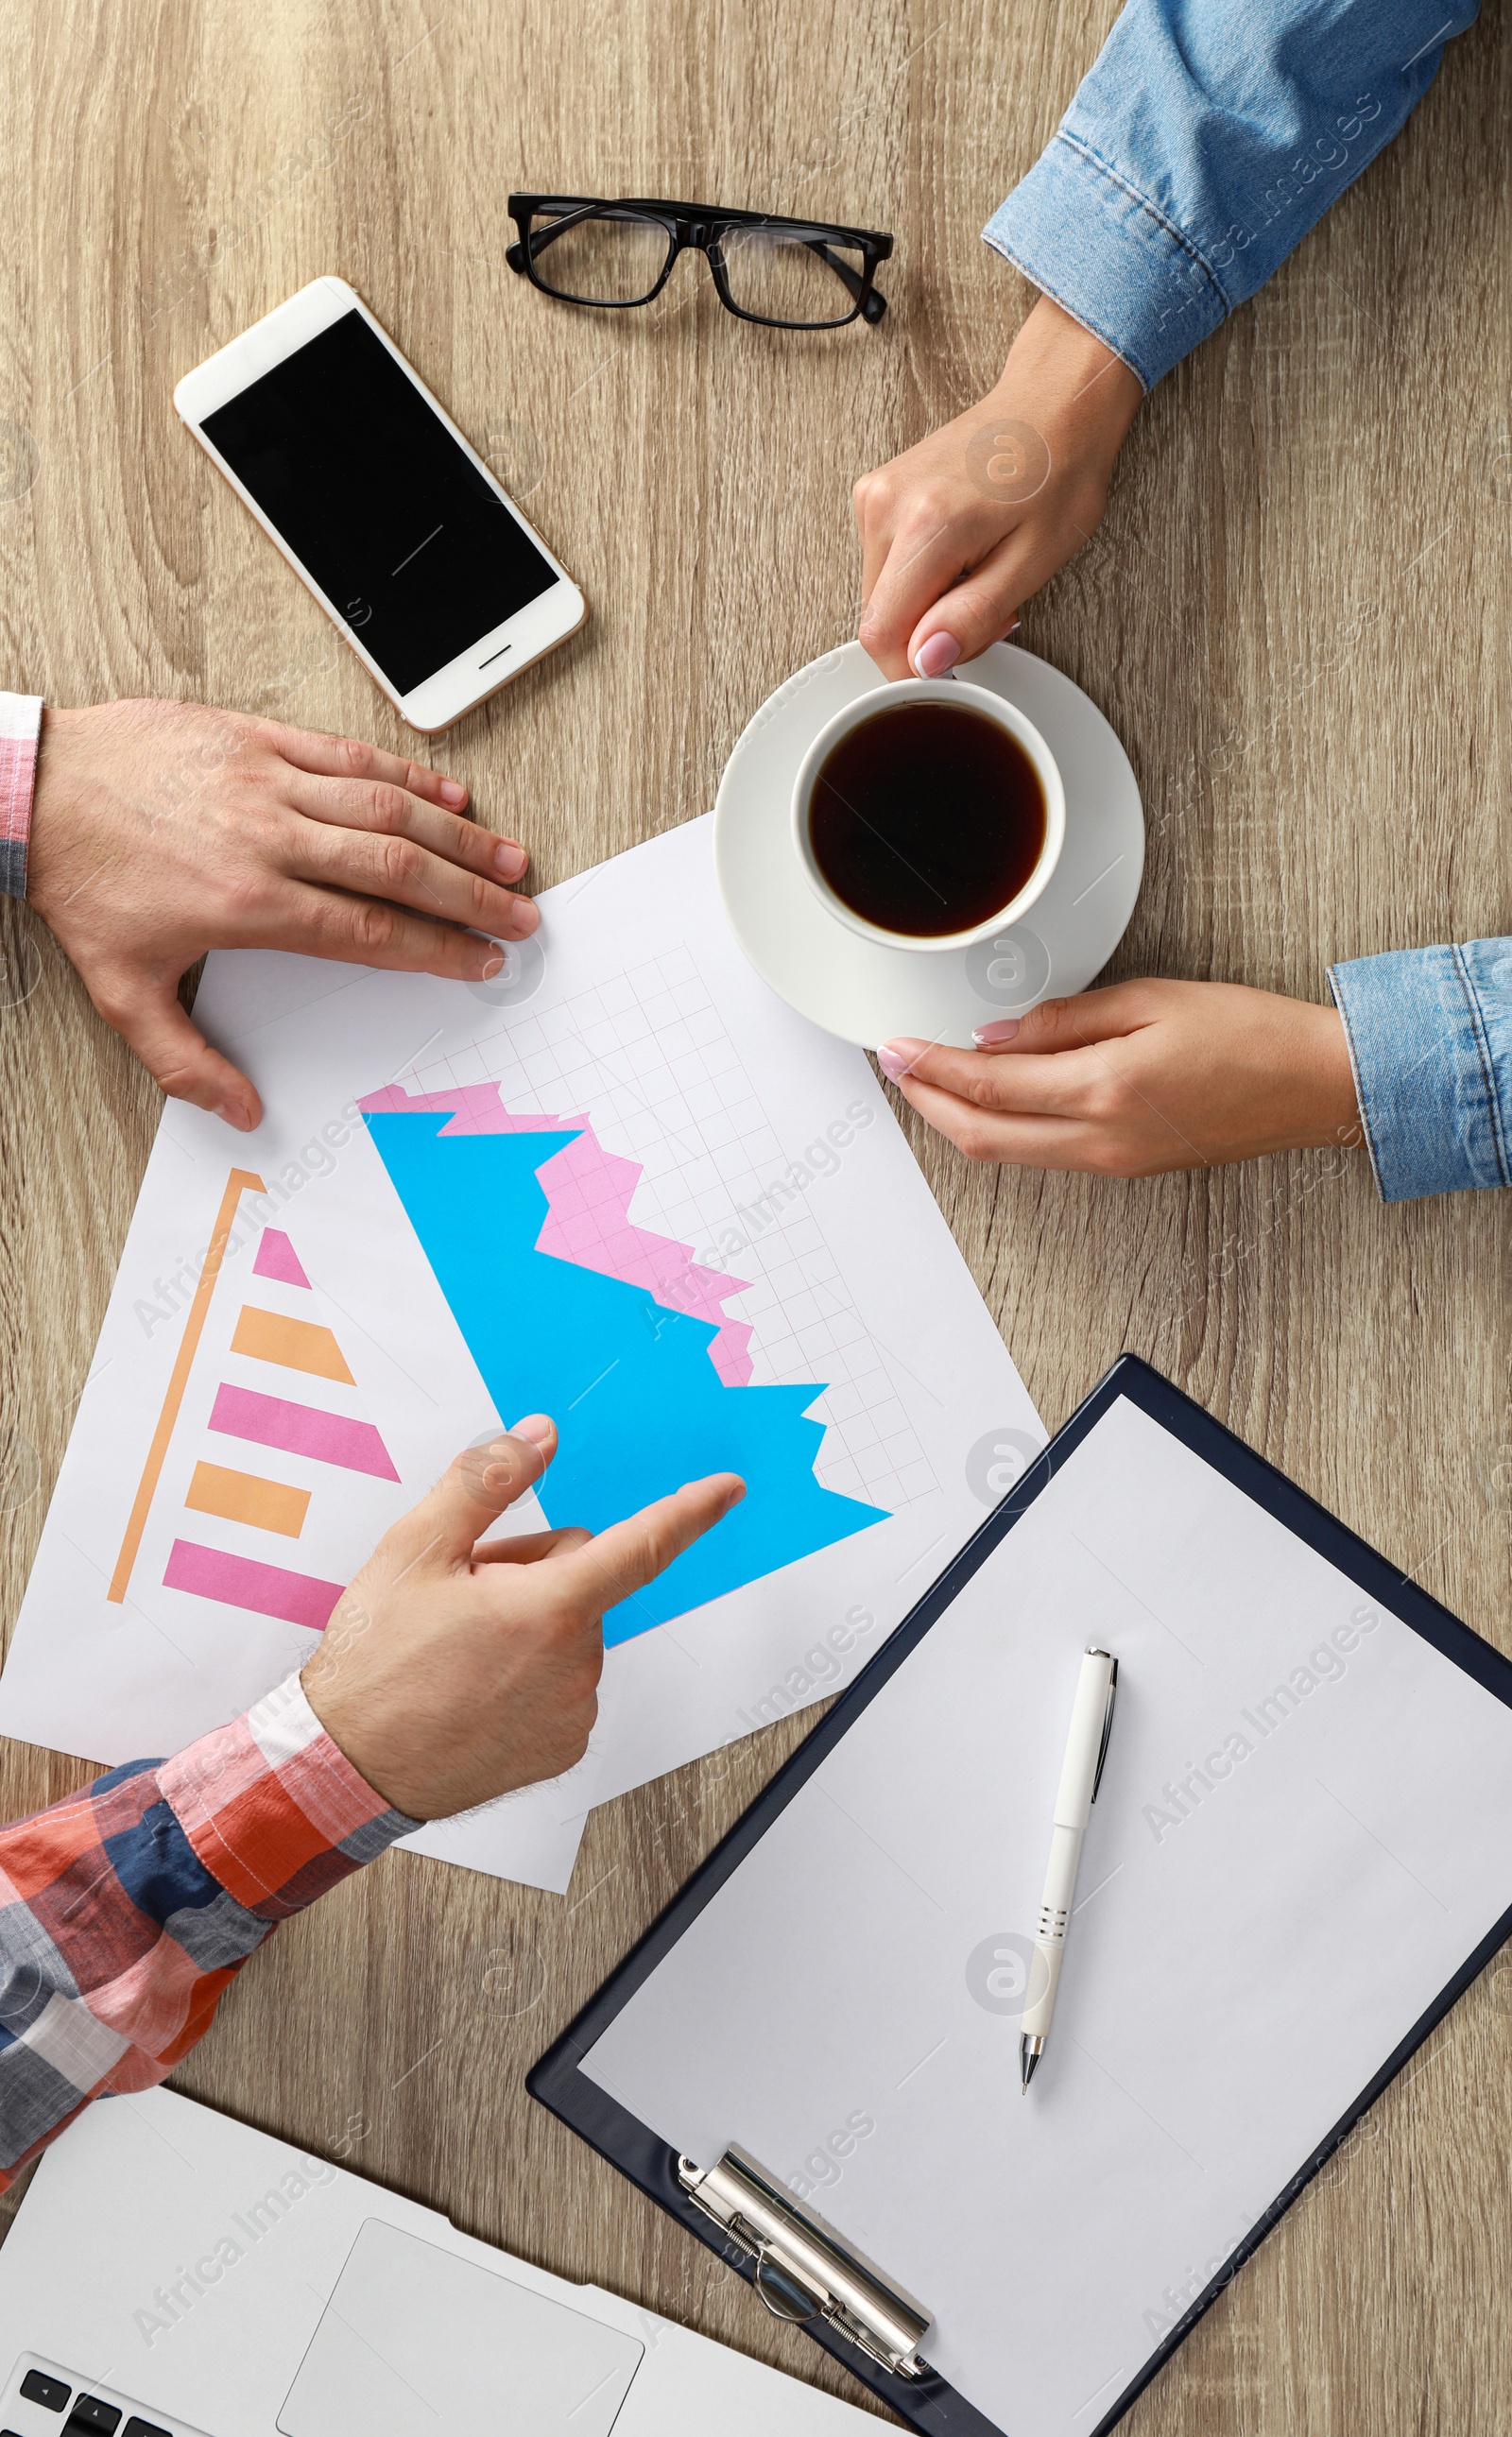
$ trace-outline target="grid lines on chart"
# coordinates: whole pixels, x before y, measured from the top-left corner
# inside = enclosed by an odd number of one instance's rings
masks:
[[[812,1412],[828,1427],[815,1468],[822,1486],[898,1511],[940,1485],[874,1342],[860,1321],[823,1234],[816,1205],[824,1178],[801,1188],[710,996],[687,946],[669,950],[536,1014],[523,1009],[467,1048],[412,1069],[411,1087],[427,1092],[496,1081],[505,1107],[519,1113],[588,1117],[603,1148],[636,1162],[642,1171],[630,1210],[635,1224],[691,1245],[696,1261],[749,1281],[745,1291],[725,1299],[726,1315],[749,1325],[754,1383],[829,1382]],[[732,1227],[747,1248],[727,1259],[718,1247]]]

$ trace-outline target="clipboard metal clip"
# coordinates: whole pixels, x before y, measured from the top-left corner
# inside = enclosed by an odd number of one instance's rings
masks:
[[[762,2302],[773,2315],[800,2325],[819,2318],[870,2359],[900,2378],[917,2379],[927,2372],[916,2350],[932,2323],[932,2314],[766,2171],[747,2150],[730,2144],[717,2165],[705,2171],[684,2156],[677,2159],[677,2178],[685,2196],[755,2259],[754,2283]]]

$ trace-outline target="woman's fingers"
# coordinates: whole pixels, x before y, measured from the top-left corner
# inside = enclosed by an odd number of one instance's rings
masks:
[[[970,510],[925,499],[908,516],[894,535],[860,623],[859,637],[864,648],[890,678],[909,675],[908,640],[934,604],[958,585],[963,573],[994,551],[1001,528],[995,517],[983,517],[981,500]],[[943,668],[924,668],[923,674],[943,674]]]
[[[1016,1033],[992,1050],[964,1052],[905,1038],[885,1044],[878,1062],[914,1107],[970,1157],[1126,1176],[1210,1165],[1210,1122],[1200,1069],[1213,1043],[1222,1067],[1221,1036],[1229,998],[1221,986],[1143,981],[1046,1005],[1022,1020]],[[1204,992],[1205,1025],[1187,1045],[1170,1012],[1194,990]]]
[[[987,1022],[973,1034],[977,1048],[1001,1056],[1046,1055],[1127,1039],[1180,1010],[1182,995],[1193,988],[1207,990],[1212,986],[1172,983],[1159,979],[1142,978],[1068,997],[1046,999],[1018,1017]]]
[[[971,661],[1010,632],[1017,621],[1018,608],[1043,579],[1033,573],[1036,555],[1031,536],[1022,529],[1008,534],[982,559],[925,603],[905,646],[910,667],[923,675],[941,675],[960,661]]]
[[[284,866],[294,877],[360,895],[381,897],[432,917],[512,938],[524,937],[536,928],[540,920],[533,903],[499,884],[430,850],[410,829],[377,832],[364,826],[338,824],[320,815],[297,825],[283,850]],[[293,794],[297,810],[306,811],[297,791],[329,783],[304,780]],[[440,817],[418,808],[430,821]]]
[[[886,564],[890,551],[894,527],[893,517],[864,517],[859,501],[860,484],[856,488],[856,512],[861,531],[863,556],[861,585],[861,602],[863,616],[869,607],[878,580]]]
[[[898,1084],[903,1095],[926,1121],[972,1160],[1054,1169],[1081,1169],[1097,1166],[1095,1129],[1078,1119],[989,1110],[911,1076]]]
[[[1058,1053],[993,1056],[905,1039],[888,1043],[878,1054],[883,1070],[924,1118],[974,1161],[1122,1173],[1135,1135],[1142,1138],[1150,1112],[1139,1092],[1119,1070],[1122,1042],[1078,1041]],[[1168,1166],[1184,1165],[1182,1140],[1171,1127]]]
[[[1000,379],[979,403],[855,483],[852,498],[864,549],[862,643],[888,676],[941,675],[958,659],[971,659],[1011,628],[1019,607],[1097,529],[1116,454],[1143,393],[1134,375],[1049,299],[1042,296],[1019,333]]]
[[[1091,1113],[1089,1104],[1103,1075],[1116,1078],[1094,1048],[1064,1055],[1013,1058],[985,1056],[978,1050],[962,1051],[905,1038],[886,1044],[877,1056],[884,1074],[902,1088],[923,1083],[978,1109],[1028,1114],[1083,1117]]]
[[[970,1054],[905,1037],[883,1045],[878,1063],[914,1107],[970,1157],[1131,1178],[1207,1166],[1289,1148],[1350,1146],[1362,1136],[1349,1049],[1337,1010],[1237,986],[1145,978],[1073,998],[1046,1001],[1022,1017],[985,1026]]]
[[[1045,999],[1020,1016],[987,1022],[973,1034],[977,1050],[1015,1059],[1055,1056],[1130,1036],[1171,1012],[1173,988],[1177,992],[1188,986],[1141,979],[1068,997]],[[883,1044],[877,1055],[885,1072],[892,1080],[922,1060],[969,1060],[974,1053],[944,1049],[919,1040],[901,1037]],[[939,1064],[920,1068],[930,1079],[942,1080],[947,1070]],[[971,1066],[958,1066],[957,1075],[980,1071]]]

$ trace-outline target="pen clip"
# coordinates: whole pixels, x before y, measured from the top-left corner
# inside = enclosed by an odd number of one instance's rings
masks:
[[[1096,1801],[1109,1745],[1117,1686],[1118,1665],[1117,1658],[1110,1656],[1110,1674],[1106,1705],[1099,1749],[1095,1772],[1091,1798],[1092,1803]]]

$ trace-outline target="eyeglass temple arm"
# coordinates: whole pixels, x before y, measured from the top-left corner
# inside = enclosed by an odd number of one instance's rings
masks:
[[[868,286],[865,277],[857,273],[824,239],[811,238],[803,241],[841,280],[853,299],[859,299]],[[873,285],[862,307],[863,316],[871,325],[880,320],[887,309],[887,301]]]
[[[618,214],[599,204],[584,204],[571,211],[564,211],[554,220],[538,228],[532,228],[529,234],[530,260],[536,260],[549,245],[569,230],[577,228],[584,220],[602,216],[607,218],[635,218],[633,214]],[[524,243],[518,239],[506,251],[505,259],[509,269],[523,273],[528,268]]]
[[[547,246],[568,227],[576,225],[587,213],[564,217],[551,224],[530,233],[530,260],[537,259]],[[505,259],[509,269],[522,273],[527,267],[524,244],[518,239],[506,251]]]

